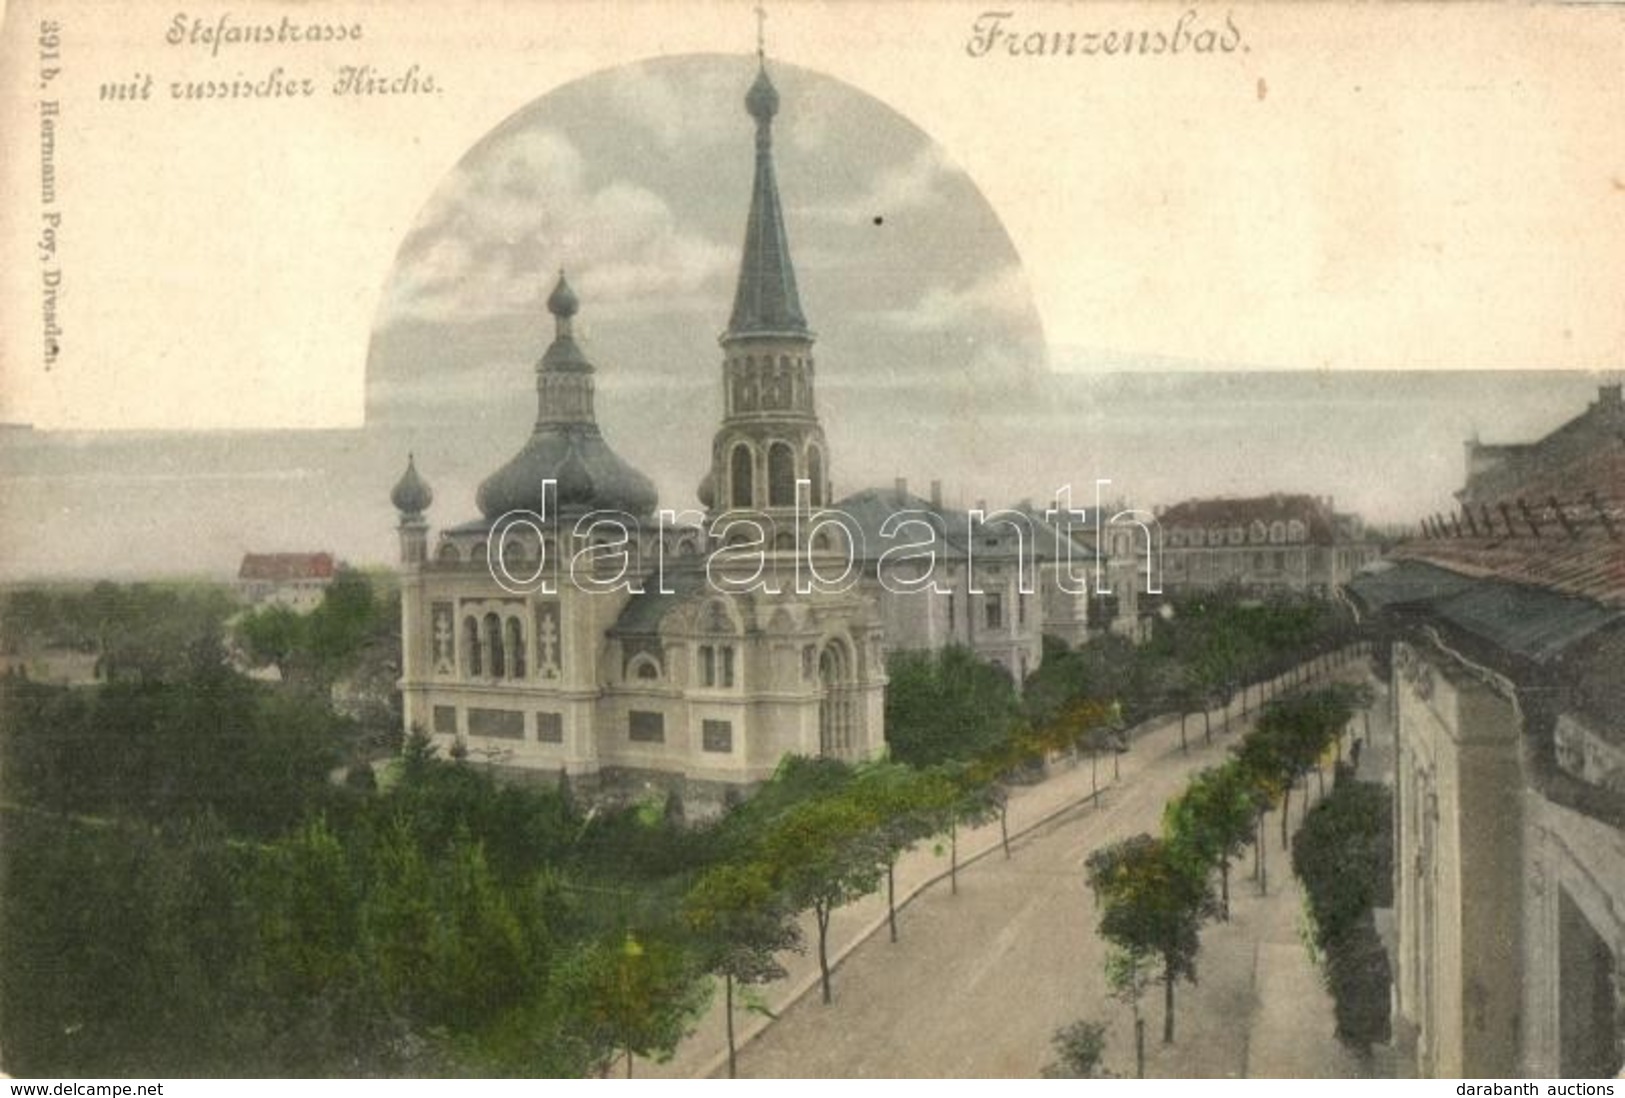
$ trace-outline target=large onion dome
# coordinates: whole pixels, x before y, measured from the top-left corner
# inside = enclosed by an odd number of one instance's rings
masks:
[[[537,366],[538,417],[533,434],[518,454],[481,484],[476,501],[485,517],[492,520],[512,511],[543,512],[544,483],[550,479],[557,484],[556,508],[566,511],[615,510],[642,517],[653,511],[658,498],[652,482],[613,451],[602,436],[593,411],[595,369],[573,337],[572,322],[580,302],[562,274],[546,305],[556,320],[556,336]]]

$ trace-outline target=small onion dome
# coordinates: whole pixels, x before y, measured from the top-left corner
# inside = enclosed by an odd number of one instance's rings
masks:
[[[579,310],[580,302],[561,270],[558,282],[547,300],[547,308],[555,318],[556,336],[545,352],[538,367],[541,371],[572,373],[592,373],[594,368],[572,336],[572,319]]]
[[[391,500],[395,507],[405,515],[418,515],[428,509],[434,499],[431,487],[420,475],[416,469],[414,456],[409,454],[409,460],[405,471],[391,491]]]
[[[571,318],[578,312],[580,305],[579,299],[568,283],[562,270],[558,282],[547,300],[547,308],[553,316],[563,319]]]
[[[759,122],[769,122],[778,111],[780,100],[776,90],[763,67],[747,93],[745,103],[748,112]]]
[[[716,495],[714,470],[707,472],[698,486],[697,491],[698,500],[705,508],[710,509],[714,506]]]
[[[482,514],[491,520],[513,511],[543,512],[544,483],[551,479],[557,486],[559,507],[614,510],[642,517],[652,512],[659,498],[651,481],[613,452],[593,424],[559,426],[537,431],[518,454],[481,484],[476,498]]]

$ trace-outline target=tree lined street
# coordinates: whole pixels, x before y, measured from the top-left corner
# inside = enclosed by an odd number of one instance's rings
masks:
[[[1181,751],[1177,717],[1153,721],[1121,759],[1121,774],[1092,808],[1090,765],[1055,763],[1046,782],[1013,789],[1009,809],[1013,856],[1003,857],[997,822],[960,834],[961,866],[957,896],[942,881],[902,909],[900,942],[888,939],[884,895],[873,895],[837,911],[830,933],[832,958],[843,958],[831,1006],[802,991],[818,980],[808,957],[784,957],[788,977],[763,989],[763,1003],[782,1017],[770,1025],[758,1014],[740,1026],[742,1039],[759,1033],[739,1050],[739,1073],[746,1076],[1033,1076],[1052,1058],[1051,1034],[1081,1017],[1107,1023],[1106,1068],[1118,1074],[1134,1074],[1133,1033],[1127,1009],[1108,997],[1105,973],[1106,946],[1094,933],[1099,916],[1082,865],[1091,851],[1139,832],[1158,832],[1165,807],[1200,770],[1220,764],[1257,716],[1242,720],[1239,697],[1233,703],[1232,732]],[[1150,1075],[1331,1074],[1362,1073],[1333,1036],[1332,1006],[1295,931],[1300,901],[1289,873],[1276,874],[1263,901],[1239,862],[1232,873],[1232,920],[1204,927],[1196,984],[1180,991],[1178,1043],[1148,1045]],[[715,1007],[671,1062],[653,1068],[660,1075],[718,1074],[722,1021]],[[947,871],[948,851],[924,846],[903,857],[896,868],[900,898]],[[1153,1036],[1161,1026],[1160,994],[1143,1006]],[[1268,1000],[1273,987],[1293,987],[1290,1010]],[[1273,817],[1264,833],[1275,842]]]

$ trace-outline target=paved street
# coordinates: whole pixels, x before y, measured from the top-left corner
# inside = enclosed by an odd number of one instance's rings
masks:
[[[995,854],[962,873],[958,897],[935,888],[905,911],[897,946],[881,935],[865,944],[841,967],[832,1008],[808,996],[746,1049],[740,1073],[755,1076],[1034,1076],[1049,1057],[1049,1036],[1056,1027],[1081,1016],[1105,1018],[1122,1011],[1104,1006],[1103,947],[1092,930],[1097,917],[1080,865],[1099,844],[1158,826],[1163,803],[1178,791],[1189,771],[1223,751],[1219,746],[1187,756],[1166,752],[1107,796],[1100,810],[1079,808],[1021,841],[1011,861]]]
[[[1080,1017],[1109,1023],[1108,1069],[1121,1074],[1133,1073],[1132,1030],[1127,1009],[1104,994],[1104,947],[1093,932],[1098,916],[1084,883],[1082,863],[1092,849],[1135,833],[1158,830],[1163,806],[1194,771],[1222,760],[1245,726],[1238,718],[1206,748],[1199,716],[1189,723],[1190,753],[1180,753],[1177,721],[1166,721],[1138,739],[1098,807],[1072,803],[1090,793],[1089,766],[1059,767],[1049,781],[1019,792],[1011,811],[1013,829],[1060,811],[1017,841],[1009,861],[996,848],[997,826],[961,838],[961,853],[992,849],[960,874],[959,895],[951,895],[946,880],[929,886],[900,914],[901,942],[890,944],[884,931],[865,936],[884,916],[884,902],[874,897],[839,913],[832,934],[835,955],[849,952],[834,976],[835,1003],[826,1008],[815,993],[796,995],[816,977],[809,959],[793,959],[791,976],[763,996],[781,1017],[767,1028],[759,1017],[740,1017],[741,1032],[761,1032],[741,1049],[741,1076],[1033,1076],[1051,1059],[1051,1032]],[[1300,904],[1272,821],[1268,854],[1270,895],[1260,901],[1251,879],[1251,854],[1233,873],[1234,922],[1205,928],[1198,985],[1178,987],[1176,1045],[1162,1048],[1160,988],[1147,999],[1148,1074],[1190,1076],[1364,1074],[1332,1037],[1331,1006],[1296,932]],[[723,1072],[720,1012],[715,1010],[671,1064],[650,1066],[658,1075]],[[905,893],[946,868],[946,853],[922,849],[900,868],[899,891]],[[1111,761],[1103,759],[1102,780],[1110,777]]]

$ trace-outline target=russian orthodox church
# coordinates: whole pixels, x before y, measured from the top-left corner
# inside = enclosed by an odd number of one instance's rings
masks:
[[[402,692],[407,729],[423,729],[448,753],[480,758],[501,769],[570,777],[575,788],[613,797],[676,790],[690,809],[703,811],[769,777],[787,753],[868,759],[883,747],[882,617],[875,597],[856,582],[843,590],[802,582],[808,568],[834,574],[849,560],[845,528],[832,522],[803,531],[802,517],[829,505],[831,459],[815,400],[814,338],[801,307],[774,170],[772,136],[780,99],[763,65],[744,100],[756,130],[754,180],[736,295],[721,343],[723,412],[699,495],[707,516],[701,527],[660,523],[653,483],[614,452],[594,417],[596,369],[572,333],[580,302],[562,275],[547,302],[556,334],[536,367],[538,414],[533,433],[516,456],[480,484],[478,518],[440,531],[431,551],[426,513],[433,495],[412,461],[390,497],[398,511],[402,574]],[[621,517],[619,527],[593,521],[605,514]],[[544,571],[558,577],[552,584],[533,582]]]

